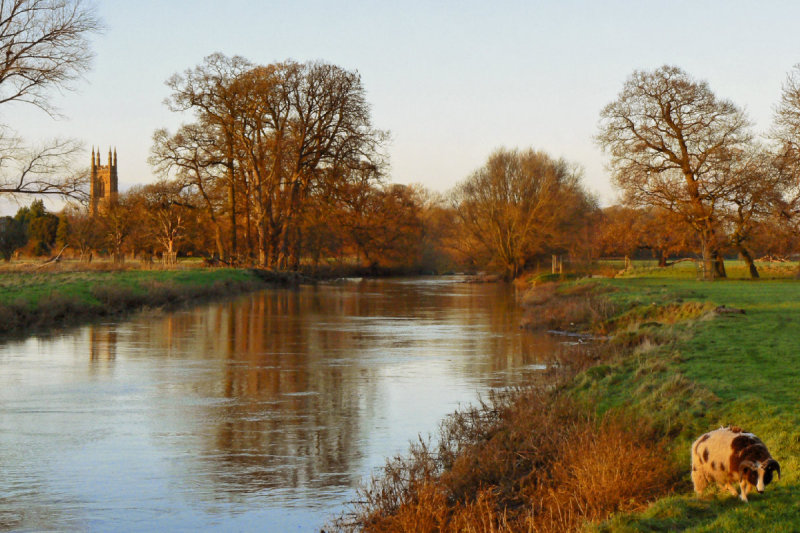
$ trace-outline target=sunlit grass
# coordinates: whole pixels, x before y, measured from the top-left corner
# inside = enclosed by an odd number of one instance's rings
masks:
[[[683,261],[667,267],[658,267],[657,261],[641,260],[634,260],[631,268],[624,271],[624,261],[613,261],[608,263],[620,268],[615,277],[628,278],[643,278],[641,277],[668,279],[701,279],[703,275],[702,270],[702,263],[698,261]],[[798,273],[798,262],[794,261],[779,262],[757,261],[755,263],[761,278],[767,279],[782,278],[792,278]],[[750,279],[750,274],[747,266],[742,260],[725,260],[726,273],[729,279]]]
[[[643,513],[617,516],[597,528],[602,531],[800,531],[800,441],[798,437],[800,386],[800,283],[792,280],[699,282],[694,280],[651,276],[602,281],[617,290],[608,294],[620,308],[668,305],[674,302],[708,302],[712,308],[721,305],[743,309],[745,314],[725,314],[680,325],[641,325],[642,331],[668,329],[668,343],[643,351],[635,351],[625,358],[589,371],[579,377],[573,390],[578,396],[595,403],[601,411],[615,407],[633,405],[645,416],[656,420],[665,434],[672,436],[672,453],[676,464],[685,464],[684,489],[675,495],[661,500]],[[771,485],[763,496],[756,495],[748,506],[727,495],[718,494],[707,500],[698,500],[692,492],[689,480],[689,447],[693,439],[703,432],[727,424],[741,425],[761,437],[782,466],[783,479]],[[788,265],[779,272],[792,272],[796,265]]]
[[[118,271],[8,272],[0,273],[0,333],[24,334],[29,330],[76,323],[95,317],[119,315],[146,307],[173,307],[192,300],[233,294],[265,286],[264,282],[251,271],[243,269],[185,270],[124,270]]]

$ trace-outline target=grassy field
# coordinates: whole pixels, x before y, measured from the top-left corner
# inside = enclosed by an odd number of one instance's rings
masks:
[[[598,263],[602,265],[613,268],[616,272],[615,278],[637,278],[641,277],[671,279],[700,279],[702,275],[700,262],[683,261],[668,267],[658,267],[656,260],[632,260],[632,268],[626,271],[624,269],[624,260],[605,260]],[[765,279],[784,278],[792,278],[798,271],[798,262],[794,261],[778,262],[756,261],[756,266],[761,277]],[[727,274],[729,279],[750,279],[748,268],[742,260],[726,260],[725,265]]]
[[[645,339],[631,354],[619,360],[590,369],[577,378],[571,393],[603,410],[632,406],[645,417],[655,421],[669,438],[674,461],[685,466],[685,475],[675,494],[661,500],[642,513],[615,516],[595,529],[602,531],[800,531],[800,341],[800,282],[792,280],[732,281],[704,282],[641,274],[637,277],[602,280],[602,286],[614,289],[607,295],[619,308],[637,312],[647,308],[684,306],[689,302],[704,302],[745,310],[745,314],[719,314],[708,312],[696,320],[670,325],[663,321],[635,322],[627,334]],[[783,479],[770,485],[764,495],[752,497],[749,505],[715,490],[704,500],[694,496],[689,479],[689,450],[692,440],[707,430],[730,424],[739,425],[759,435],[782,465]]]
[[[70,325],[101,317],[118,316],[145,308],[173,308],[192,301],[226,296],[267,286],[265,280],[254,271],[245,269],[183,269],[175,270],[60,271],[40,272],[10,271],[0,272],[0,335],[24,335],[36,330],[45,330],[65,325]]]

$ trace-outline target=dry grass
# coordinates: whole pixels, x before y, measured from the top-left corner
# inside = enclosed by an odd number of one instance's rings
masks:
[[[642,325],[670,325],[699,318],[711,313],[717,306],[710,302],[689,301],[687,302],[678,302],[661,305],[654,304],[642,306],[637,306],[615,318],[608,326],[616,330],[635,329]]]
[[[599,418],[587,414],[586,409],[553,390],[531,388],[493,397],[490,402],[452,415],[442,425],[437,445],[419,441],[408,454],[388,462],[381,476],[361,490],[361,500],[350,515],[341,517],[331,528],[338,531],[398,532],[516,532],[521,531],[558,532],[578,530],[586,520],[602,520],[615,511],[640,509],[648,502],[670,491],[679,476],[669,460],[662,441],[656,438],[647,421],[616,413]]]
[[[591,331],[597,334],[604,334],[608,332],[607,322],[617,311],[616,306],[590,283],[576,285],[560,291],[558,283],[545,283],[534,287],[524,296],[522,304],[527,310],[523,326],[532,329],[553,329],[571,331]]]
[[[72,260],[64,260],[56,262],[47,263],[43,260],[21,260],[10,262],[0,262],[0,273],[21,272],[32,273],[95,272],[124,272],[136,270],[181,270],[203,268],[203,262],[195,260],[182,261],[176,265],[165,265],[159,261],[153,262],[147,262],[136,260],[131,260],[121,263],[116,263],[112,261],[98,260],[91,262]]]
[[[594,408],[574,402],[564,385],[580,372],[601,363],[622,360],[622,353],[643,358],[676,334],[671,325],[706,314],[710,305],[691,301],[632,308],[619,319],[621,308],[590,283],[567,287],[544,282],[525,295],[524,304],[528,311],[527,327],[614,332],[614,342],[565,347],[556,354],[541,385],[498,395],[477,407],[453,413],[441,426],[435,445],[420,439],[407,455],[391,460],[380,475],[361,490],[359,503],[334,523],[332,530],[380,532],[408,531],[431,532],[558,532],[582,530],[586,523],[602,521],[615,512],[637,511],[678,487],[685,465],[676,463],[666,444],[673,434],[660,420],[638,417],[626,411],[610,410],[596,416]],[[654,401],[667,402],[689,393],[684,382],[677,377],[652,394]],[[656,358],[641,372],[664,373],[663,362]]]

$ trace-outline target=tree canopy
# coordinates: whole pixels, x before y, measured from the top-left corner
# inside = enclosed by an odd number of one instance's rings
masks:
[[[725,277],[722,259],[722,241],[718,235],[718,211],[731,185],[730,174],[724,172],[734,152],[744,150],[752,139],[749,122],[742,110],[731,102],[717,98],[706,82],[696,80],[676,66],[663,66],[653,71],[635,71],[627,80],[617,98],[602,110],[597,142],[611,155],[610,166],[614,182],[624,192],[627,202],[641,206],[657,206],[677,213],[698,232],[701,241],[706,275]]]

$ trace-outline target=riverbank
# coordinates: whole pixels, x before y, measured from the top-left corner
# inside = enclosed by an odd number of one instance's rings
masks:
[[[597,402],[599,412],[631,404],[636,411],[655,420],[669,443],[674,464],[683,466],[683,475],[673,494],[661,499],[642,513],[616,516],[596,528],[601,531],[683,530],[696,531],[800,531],[800,477],[798,473],[800,453],[800,417],[796,407],[800,398],[800,350],[800,282],[789,280],[750,282],[732,281],[712,283],[642,278],[604,281],[603,286],[613,289],[612,299],[631,309],[642,310],[659,306],[705,302],[721,312],[710,311],[693,320],[671,327],[662,323],[644,324],[630,334],[641,335],[643,342],[627,357],[595,368],[577,378],[572,389],[576,396]],[[759,436],[782,465],[783,478],[769,486],[763,496],[755,496],[748,505],[726,494],[714,492],[711,498],[699,500],[692,492],[688,469],[690,442],[707,430],[728,424],[739,425]],[[744,314],[724,311],[739,308]],[[650,337],[661,338],[661,342],[647,341]]]
[[[337,525],[343,530],[396,531],[413,523],[418,531],[457,531],[471,528],[480,531],[565,531],[590,526],[599,531],[690,530],[694,531],[793,530],[800,528],[798,459],[800,452],[796,406],[800,398],[797,344],[800,333],[800,283],[789,280],[705,283],[689,280],[643,277],[537,287],[527,298],[529,327],[581,330],[608,337],[607,342],[564,350],[548,376],[553,386],[512,393],[450,417],[443,425],[438,447],[421,444],[388,465],[384,476],[363,490],[363,503]],[[782,465],[784,477],[746,505],[724,493],[698,500],[692,493],[688,467],[690,442],[704,431],[733,423],[759,435]]]
[[[27,335],[34,331],[46,331],[102,318],[118,318],[147,308],[174,309],[187,304],[225,297],[274,286],[283,286],[298,282],[295,276],[251,269],[207,269],[194,268],[167,270],[112,270],[27,272],[8,271],[0,273],[0,336]]]

